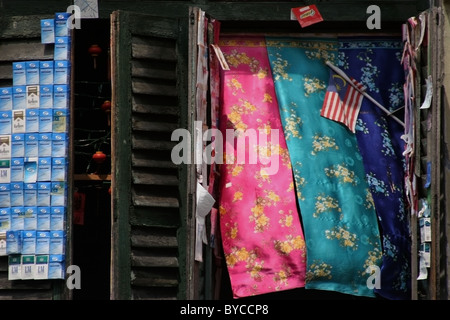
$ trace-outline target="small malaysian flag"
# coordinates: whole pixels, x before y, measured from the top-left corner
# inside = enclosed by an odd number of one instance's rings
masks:
[[[321,116],[344,124],[355,134],[355,126],[364,96],[360,91],[364,91],[366,87],[354,79],[350,78],[353,84],[351,84],[341,76],[332,70],[330,70],[330,76],[327,90],[321,111]]]

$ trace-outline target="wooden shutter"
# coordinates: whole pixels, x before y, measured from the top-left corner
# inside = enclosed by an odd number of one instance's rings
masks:
[[[131,12],[116,11],[111,15],[112,63],[112,150],[113,159],[112,176],[112,235],[113,239],[111,299],[184,299],[186,290],[186,249],[188,245],[186,234],[186,168],[176,166],[171,160],[171,151],[176,142],[171,141],[171,132],[178,128],[186,128],[187,96],[185,87],[187,82],[187,20],[155,17]]]

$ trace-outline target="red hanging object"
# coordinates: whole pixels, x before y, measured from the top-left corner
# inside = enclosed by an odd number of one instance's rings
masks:
[[[92,158],[97,164],[101,164],[105,161],[107,156],[101,151],[97,151],[93,154]]]
[[[92,44],[89,48],[88,50],[89,54],[93,57],[94,69],[98,68],[97,67],[96,62],[96,58],[101,54],[102,50],[97,44]]]
[[[111,110],[111,102],[109,100],[105,100],[101,107],[102,109],[107,115],[108,126],[110,126],[111,122],[110,116]]]

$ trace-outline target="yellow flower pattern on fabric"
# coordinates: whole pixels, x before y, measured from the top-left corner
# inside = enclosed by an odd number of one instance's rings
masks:
[[[306,51],[305,54],[308,59],[315,60],[321,60],[324,62],[328,61],[332,62],[335,61],[336,57],[335,53],[327,50],[319,49],[320,50],[316,50]]]
[[[274,278],[273,277],[274,282],[277,282],[278,284],[276,287],[276,291],[278,291],[282,289],[283,287],[288,285],[288,279],[292,276],[291,272],[291,268],[290,268],[287,266],[283,266],[283,268],[278,272],[276,272]]]
[[[258,79],[263,79],[267,77],[268,71],[267,69],[259,69],[256,75]]]
[[[260,119],[255,120],[257,121],[258,125],[257,130],[266,134],[266,135],[270,135],[272,129],[271,126],[270,120],[268,120],[265,122],[264,122]]]
[[[281,254],[285,255],[289,254],[294,250],[304,250],[306,245],[305,246],[305,242],[303,238],[298,236],[296,237],[291,236],[293,235],[289,235],[285,241],[280,240],[276,240],[274,241],[276,250]]]
[[[280,210],[279,212],[282,216],[279,221],[280,225],[283,227],[291,227],[293,222],[293,214],[292,210],[289,210],[289,213],[287,214],[283,211],[285,210]]]
[[[240,191],[236,191],[234,194],[233,202],[238,202],[236,201],[242,200],[243,196],[243,193]]]
[[[355,176],[354,172],[350,170],[343,164],[336,164],[338,165],[334,165],[330,168],[325,168],[325,174],[330,177],[334,177],[338,178],[341,183],[349,183],[353,185],[357,185],[357,181],[355,180]]]
[[[238,231],[238,227],[237,223],[235,223],[232,225],[231,226],[228,222],[226,225],[227,231],[225,232],[226,236],[227,237],[231,239],[235,239],[237,237]]]
[[[244,93],[244,91],[242,87],[242,85],[236,78],[232,78],[227,82],[227,86],[231,88],[232,92],[233,95],[237,95],[239,92]]]
[[[247,65],[253,73],[257,71],[259,68],[259,62],[257,59],[248,57],[246,53],[242,52],[238,52],[237,50],[233,50],[228,54],[223,54],[226,59],[228,64],[231,65],[236,68],[240,66],[242,64]]]
[[[317,153],[322,151],[339,150],[339,148],[334,138],[327,136],[322,136],[318,134],[316,134],[313,138],[313,147],[311,153],[312,155],[316,155]]]
[[[265,197],[260,197],[262,196],[257,197],[256,204],[251,210],[253,214],[250,217],[250,222],[254,222],[255,226],[254,227],[254,232],[262,232],[270,226],[270,220],[267,215],[264,214],[264,207],[269,207],[273,205],[280,201],[280,197],[274,192],[265,190]]]
[[[241,173],[243,169],[243,165],[238,165],[234,166],[234,167],[232,171],[232,174],[233,176],[237,176]]]
[[[229,267],[234,267],[237,263],[245,261],[247,261],[251,255],[251,252],[248,252],[246,248],[238,248],[234,247],[229,254],[225,255],[226,262]]]
[[[277,81],[281,79],[284,80],[292,81],[292,79],[288,74],[285,69],[289,66],[287,60],[282,60],[279,54],[277,58],[272,64],[272,72],[274,76],[274,80]]]
[[[368,267],[373,266],[378,266],[380,263],[383,254],[381,249],[377,247],[375,247],[374,250],[369,251],[369,255],[363,267],[365,271]]]
[[[316,260],[310,264],[306,274],[306,282],[309,282],[315,279],[320,278],[332,279],[332,274],[331,272],[332,266],[324,262],[318,261]]]
[[[271,183],[271,179],[270,177],[264,168],[263,168],[258,171],[255,172],[255,176],[254,177],[258,184],[258,187],[262,187],[264,183]]]
[[[372,194],[369,189],[366,189],[365,208],[366,207],[368,209],[375,208],[375,205],[374,200]]]
[[[315,212],[313,213],[313,217],[317,218],[318,217],[324,212],[336,210],[336,211],[341,212],[341,209],[339,205],[338,200],[333,198],[333,197],[325,195],[326,194],[321,193],[316,197],[315,208]]]
[[[286,141],[292,138],[300,138],[302,137],[300,133],[300,128],[302,125],[302,119],[298,116],[295,115],[295,112],[290,112],[290,116],[286,118],[285,119],[285,124],[284,129]]]
[[[294,170],[294,178],[295,184],[297,187],[297,195],[298,199],[303,201],[305,199],[302,194],[301,190],[305,187],[306,183],[306,180],[302,175],[299,169],[297,168],[301,166],[301,164],[299,163],[297,163]]]
[[[284,166],[285,166],[289,169],[293,168],[292,167],[292,166],[288,149],[283,147],[279,146],[279,150],[278,152],[281,157],[282,162]]]
[[[305,91],[305,96],[308,97],[313,93],[324,90],[326,86],[325,82],[315,77],[310,77],[306,76],[308,77],[304,77],[304,83],[303,83]]]
[[[273,102],[273,99],[271,95],[267,93],[265,93],[263,98],[263,102],[266,103],[266,102],[271,103]]]
[[[358,249],[357,240],[357,235],[349,232],[345,226],[343,227],[338,226],[331,229],[332,230],[327,230],[325,231],[327,239],[334,240],[334,239],[339,240],[341,246],[353,248],[351,249],[356,250]]]
[[[254,227],[254,232],[259,233],[257,232],[262,232],[269,227],[269,223],[270,221],[268,217],[264,214],[264,206],[260,204],[256,204],[252,209],[251,207],[251,212],[253,213],[249,218],[250,222],[254,222],[255,226]]]

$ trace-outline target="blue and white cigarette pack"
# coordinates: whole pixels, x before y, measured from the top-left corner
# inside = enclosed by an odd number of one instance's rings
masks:
[[[37,157],[28,157],[24,158],[24,183],[35,183],[37,180]]]
[[[23,182],[12,182],[11,185],[11,197],[10,195],[11,201],[11,206],[24,206],[24,186]]]
[[[53,108],[53,86],[54,85],[51,84],[47,85],[40,85],[40,108],[43,109],[49,109]]]
[[[54,97],[53,101],[54,105],[53,108],[58,109],[65,109],[69,108],[69,86],[67,85],[54,85],[54,89],[53,91]]]
[[[0,111],[0,134],[4,134],[8,135],[12,133],[12,110],[8,110],[6,111]]]
[[[26,85],[39,85],[40,72],[39,67],[40,69],[40,61],[27,61],[26,64]]]
[[[41,19],[40,23],[41,27],[41,43],[46,44],[50,44],[54,43],[55,39],[55,20],[53,19]]]
[[[22,133],[15,133],[11,135],[11,157],[24,157],[25,155],[25,143],[24,138],[25,140],[25,135]]]
[[[10,183],[1,183],[0,186],[0,207],[10,207],[11,205],[11,199],[10,195],[11,195],[10,189],[11,187]]]
[[[20,231],[24,229],[24,209],[23,205],[18,207],[11,207],[11,230],[16,231],[20,230]]]
[[[25,109],[19,109],[17,110],[12,110],[12,129],[11,133],[25,133],[26,131],[26,121],[25,116],[26,118],[26,113]]]
[[[26,63],[24,62],[13,62],[12,66],[13,68],[13,86],[25,86],[26,84]]]
[[[53,133],[52,136],[52,152],[51,156],[54,157],[66,157],[68,154],[68,147],[67,134],[65,133]]]
[[[11,211],[10,207],[5,207],[7,208],[0,208],[0,231],[2,232],[9,231],[11,228]]]
[[[70,84],[70,62],[67,60],[61,60],[59,61],[55,61],[54,66],[54,84],[66,84],[66,85]]]
[[[54,54],[54,59],[55,61],[64,60],[70,60],[71,46],[71,42],[70,37],[65,36],[67,37],[55,37]]]
[[[25,171],[24,166],[24,158],[22,157],[13,157],[15,158],[11,158],[11,182],[23,182],[24,180]]]
[[[36,234],[36,254],[42,255],[48,255],[50,252],[50,231],[37,231]]]
[[[13,97],[13,108],[11,109],[15,110],[26,109],[27,101],[26,88],[25,84],[24,86],[13,86],[13,93],[12,91]]]
[[[67,168],[66,162],[66,158],[64,157],[52,157],[51,177],[51,181],[60,181],[62,182],[66,180]]]
[[[10,178],[11,172],[11,160],[9,159],[0,159],[0,183],[10,183],[11,181],[11,176]]]
[[[48,279],[48,269],[49,255],[36,255],[35,270],[35,275],[34,279],[36,280],[43,279]]]
[[[13,102],[13,96],[12,91],[13,93],[13,88],[11,87],[2,87],[4,88],[0,88],[0,111],[8,110],[12,110]]]
[[[28,157],[38,157],[39,155],[39,134],[37,133],[25,133],[25,155]]]
[[[18,280],[22,279],[21,272],[22,274],[21,261],[21,255],[19,254],[10,254],[8,258],[8,280]],[[7,248],[8,246],[8,241],[7,243]]]
[[[6,159],[11,157],[11,135],[0,135],[0,159]]]
[[[39,147],[38,154],[39,152],[39,157],[50,157],[52,156],[53,138],[51,133],[39,133]]]
[[[39,109],[27,109],[25,113],[25,128],[26,132],[31,133],[35,133],[39,132]]]
[[[39,95],[40,92],[39,85],[27,85],[26,88],[27,97],[26,108],[28,109],[35,108],[40,108]]]
[[[50,230],[55,231],[60,231],[64,230],[65,226],[65,221],[66,211],[64,206],[54,206],[50,207]]]
[[[56,133],[67,133],[68,131],[69,123],[68,110],[66,109],[53,109],[53,132]]]
[[[42,231],[50,230],[50,221],[51,211],[50,206],[45,206],[47,207],[41,206],[43,207],[38,207],[37,220],[37,230]]]
[[[52,158],[50,157],[39,157],[38,162],[38,170],[37,181],[41,181],[42,182],[51,180],[52,168]]]
[[[39,66],[40,70],[39,83],[41,85],[50,85],[54,83],[54,61],[52,60],[47,60],[49,61],[43,60],[45,61],[40,61],[40,65]]]
[[[71,13],[65,12],[59,12],[55,13],[54,23],[55,27],[55,37],[69,36],[69,30],[67,22],[69,18],[71,15]]]
[[[6,242],[7,244],[6,251],[8,255],[15,254],[21,254],[22,248],[22,230],[8,230],[10,231],[6,231]]]
[[[36,231],[34,230],[23,230],[22,233],[22,254],[35,254],[36,248]]]
[[[52,132],[53,122],[53,109],[40,109],[39,112],[39,132],[42,133],[48,133]]]
[[[60,254],[61,255],[50,255],[49,257],[48,278],[49,279],[64,279],[65,277],[65,256]]]
[[[57,230],[53,231],[50,231],[50,249],[49,247],[50,254],[64,254],[65,252],[65,242],[66,238],[65,236],[65,232],[61,230]]]
[[[37,182],[37,206],[40,207],[50,207],[51,201],[50,202],[51,196],[51,182]]]
[[[34,279],[35,275],[35,255],[33,254],[27,255],[29,254],[25,255],[21,255],[21,265],[22,269],[21,278],[23,280],[29,280]]]
[[[25,215],[24,220],[24,230],[27,230],[32,231],[37,229],[37,207],[35,206],[24,206]]]
[[[29,207],[36,206],[37,204],[37,183],[25,183],[24,186],[24,205],[25,207]]]

